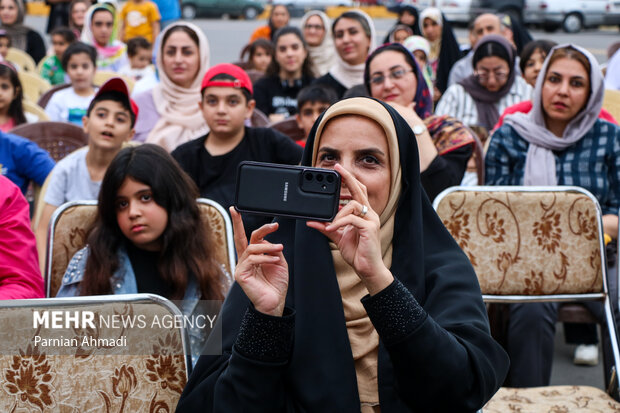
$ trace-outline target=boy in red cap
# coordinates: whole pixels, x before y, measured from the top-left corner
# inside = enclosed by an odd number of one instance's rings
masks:
[[[131,98],[126,82],[119,78],[112,78],[101,86],[90,103],[86,115],[82,119],[84,132],[89,136],[88,146],[72,153],[59,161],[51,171],[47,191],[43,194],[45,203],[36,231],[37,244],[40,260],[44,257],[49,219],[56,208],[66,202],[77,200],[97,200],[101,182],[109,164],[125,143],[132,139],[135,133],[134,128],[135,122],[138,115],[138,108]]]
[[[181,145],[173,151],[172,155],[196,183],[202,196],[216,201],[226,209],[233,204],[235,191],[237,167],[241,161],[254,161],[296,165],[301,159],[302,149],[289,138],[282,134],[269,128],[252,128],[245,125],[246,120],[250,119],[256,103],[252,98],[253,88],[249,75],[239,67],[231,64],[220,64],[211,68],[204,76],[201,87],[202,100],[199,104],[210,131],[207,135]],[[249,233],[270,220],[269,218],[244,214],[245,229]]]

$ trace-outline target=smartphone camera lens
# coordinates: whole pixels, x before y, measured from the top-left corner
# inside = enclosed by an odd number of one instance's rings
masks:
[[[334,181],[334,176],[332,175],[327,175],[326,179],[328,183],[333,183]]]
[[[318,182],[322,182],[323,180],[323,175],[317,174],[316,179]]]
[[[312,181],[313,179],[313,174],[311,173],[307,173],[305,176],[306,180],[308,181]]]

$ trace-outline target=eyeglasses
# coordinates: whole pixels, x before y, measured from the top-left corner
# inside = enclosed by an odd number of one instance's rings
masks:
[[[305,29],[309,30],[313,29],[319,31],[325,30],[323,26],[321,25],[306,24],[304,27]]]
[[[392,80],[398,80],[404,77],[408,73],[413,72],[413,70],[407,70],[403,68],[399,68],[401,69],[396,69],[390,72],[387,76]],[[385,80],[386,76],[383,74],[375,74],[370,79],[370,83],[377,86],[383,84]]]
[[[505,81],[508,77],[508,73],[504,72],[494,71],[490,72],[485,70],[485,71],[480,70],[482,71],[475,71],[474,73],[476,77],[480,83],[487,83],[492,75],[495,79],[497,82],[501,82]]]

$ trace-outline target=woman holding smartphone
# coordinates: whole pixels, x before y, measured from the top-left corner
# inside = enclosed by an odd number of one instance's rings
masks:
[[[482,407],[500,386],[508,368],[508,357],[490,335],[486,313],[474,270],[435,213],[421,188],[417,147],[412,130],[395,109],[371,98],[354,98],[337,102],[316,121],[301,164],[334,169],[342,175],[341,209],[331,223],[279,219],[254,231],[249,241],[245,238],[240,215],[232,210],[238,259],[234,284],[220,313],[223,352],[221,356],[201,356],[177,407],[177,411],[267,411],[271,412],[320,411],[394,412],[411,411],[474,411]]]

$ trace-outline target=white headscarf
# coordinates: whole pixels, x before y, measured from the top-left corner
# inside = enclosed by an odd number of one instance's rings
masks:
[[[336,63],[336,51],[333,42],[331,27],[331,21],[327,15],[323,12],[318,10],[312,10],[305,14],[302,18],[300,23],[300,27],[303,32],[306,23],[309,18],[313,16],[317,16],[321,18],[325,31],[325,35],[322,42],[317,46],[312,46],[308,45],[308,50],[313,63],[318,75],[321,76],[327,73],[332,66]]]
[[[357,65],[351,65],[347,63],[337,54],[336,57],[336,64],[328,72],[339,82],[348,89],[356,85],[362,84],[364,80],[363,78],[365,66],[365,62]],[[360,10],[352,10],[348,11],[358,14],[366,20],[370,29],[370,41],[368,53],[369,54],[374,50],[376,41],[376,34],[374,24],[371,18],[364,12]]]
[[[421,33],[424,33],[423,26],[424,28],[424,20],[428,18],[436,22],[439,26],[443,27],[443,19],[441,11],[437,8],[433,7],[428,7],[421,12],[418,23],[420,28]],[[438,59],[441,49],[441,45],[442,39],[441,34],[437,39],[433,41],[429,41],[430,45],[430,52],[427,56],[427,58],[431,63]]]
[[[207,133],[209,129],[198,106],[201,99],[200,92],[200,86],[203,78],[209,67],[209,47],[207,38],[197,26],[187,22],[179,21],[167,27],[160,35],[160,49],[157,54],[156,62],[161,82],[153,88],[153,100],[160,118],[151,131],[146,139],[146,143],[155,143],[170,151],[182,144]],[[185,26],[196,34],[199,40],[199,52],[200,66],[195,78],[189,88],[182,87],[174,83],[166,74],[163,67],[163,50],[164,44],[163,39],[167,32],[179,26]]]
[[[517,113],[506,116],[505,123],[511,125],[520,136],[529,142],[524,174],[524,185],[540,185],[544,186],[557,185],[556,166],[553,150],[562,150],[576,143],[590,130],[596,121],[601,110],[604,93],[604,84],[601,70],[595,57],[588,51],[572,44],[562,44],[554,47],[547,56],[537,80],[533,95],[533,108],[528,114],[522,113]],[[568,47],[573,48],[584,55],[590,63],[590,95],[585,107],[567,124],[562,137],[556,136],[546,127],[542,103],[542,89],[551,58],[556,50]]]

